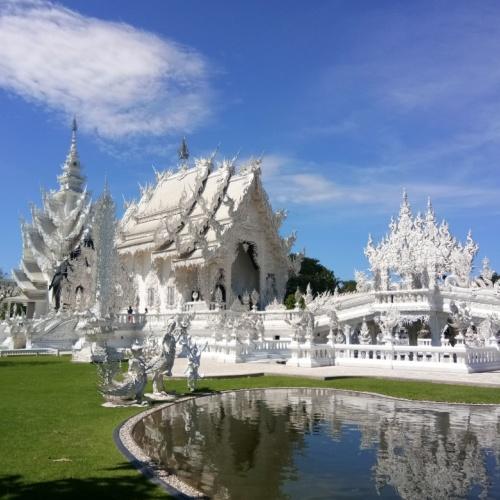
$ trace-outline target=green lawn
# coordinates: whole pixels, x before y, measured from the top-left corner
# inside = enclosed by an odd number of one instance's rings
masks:
[[[106,409],[100,406],[102,401],[96,390],[96,373],[94,365],[71,364],[67,357],[5,358],[0,360],[0,498],[12,499],[105,498],[164,498],[162,491],[144,479],[126,462],[113,443],[112,434],[116,425],[141,409],[131,408]],[[399,397],[443,401],[483,403],[500,403],[500,389],[365,378],[343,378],[327,381],[290,377],[267,376],[220,379],[205,379],[201,385],[203,390],[220,390],[265,387],[327,387],[374,392]],[[182,392],[187,388],[184,380],[169,381],[169,388]]]

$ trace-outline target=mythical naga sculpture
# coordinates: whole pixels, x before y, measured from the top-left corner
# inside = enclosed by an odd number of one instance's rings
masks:
[[[143,347],[136,343],[132,346],[131,350],[132,356],[128,363],[128,371],[122,381],[117,381],[114,377],[115,373],[109,371],[106,377],[102,378],[101,382],[100,391],[103,396],[108,402],[115,403],[129,404],[132,402],[142,403],[144,390],[147,382],[147,376],[146,367],[143,356]]]
[[[146,372],[152,374],[153,392],[153,396],[166,395],[164,388],[164,376],[171,376],[176,354],[176,348],[177,340],[174,335],[178,325],[174,319],[170,319],[167,324],[167,331],[163,337],[159,346],[157,340],[149,338],[146,344],[145,354],[146,360]]]

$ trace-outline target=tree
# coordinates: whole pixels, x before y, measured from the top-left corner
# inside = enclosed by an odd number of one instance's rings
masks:
[[[305,293],[308,284],[310,284],[314,295],[328,291],[333,293],[338,286],[339,293],[351,292],[356,290],[356,281],[352,280],[343,281],[337,278],[333,271],[320,264],[319,259],[304,257],[299,274],[290,278],[287,283],[284,305],[289,309],[295,308],[295,293],[298,287],[301,292]]]
[[[355,280],[345,280],[340,282],[339,288],[339,292],[342,293],[351,292],[355,292],[356,290],[357,284]]]
[[[287,283],[286,292],[285,296],[287,297],[291,294],[294,294],[298,286],[302,293],[305,293],[307,285],[310,283],[313,293],[316,294],[328,291],[333,292],[339,283],[333,272],[321,264],[320,264],[318,259],[304,257],[299,274],[290,278]]]

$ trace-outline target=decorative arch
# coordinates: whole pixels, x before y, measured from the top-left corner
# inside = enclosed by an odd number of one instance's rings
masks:
[[[237,297],[242,297],[245,292],[251,293],[254,290],[260,293],[260,274],[261,270],[258,261],[257,247],[255,242],[241,240],[236,243],[234,253],[234,258],[231,265],[231,286],[233,294]]]

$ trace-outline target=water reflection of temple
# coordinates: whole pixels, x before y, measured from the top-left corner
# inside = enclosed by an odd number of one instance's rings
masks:
[[[296,412],[285,405],[287,401],[285,393],[284,405],[276,412],[265,404],[257,392],[244,392],[193,400],[155,413],[145,419],[143,430],[140,423],[136,430],[145,434],[141,445],[152,458],[174,469],[180,477],[199,490],[215,492],[214,498],[229,498],[229,492],[246,490],[248,498],[284,498],[279,489],[282,475],[292,475],[296,473],[293,466],[293,449],[301,446],[303,434],[291,424],[292,420],[301,420],[304,416],[290,414]],[[172,439],[164,438],[172,435]]]
[[[485,463],[486,453],[493,455],[497,468],[500,460],[500,408],[494,407],[417,403],[317,389],[274,389],[231,393],[202,398],[173,406],[149,416],[137,427],[136,438],[151,457],[174,468],[187,482],[217,498],[229,497],[230,492],[247,491],[245,498],[283,498],[283,484],[292,481],[299,472],[296,466],[297,455],[307,447],[307,435],[317,432],[318,426],[326,427],[333,446],[344,438],[346,432],[356,432],[358,450],[373,450],[374,460],[370,475],[374,488],[381,492],[393,491],[403,498],[454,498],[467,496],[473,487],[484,496],[492,496],[491,485]]]

